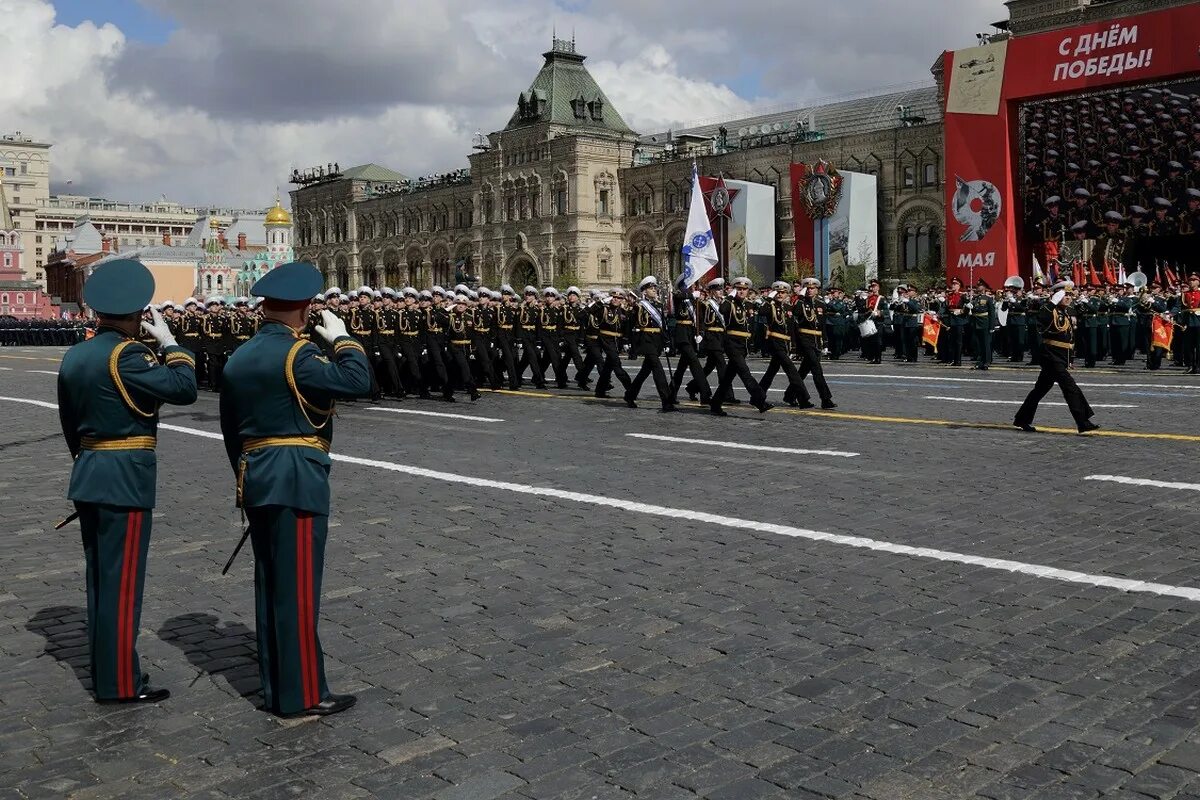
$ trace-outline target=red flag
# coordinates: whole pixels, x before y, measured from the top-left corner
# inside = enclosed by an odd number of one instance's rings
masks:
[[[1163,269],[1165,278],[1168,288],[1174,289],[1178,284],[1178,277],[1168,264],[1164,264]]]
[[[1104,266],[1104,282],[1108,285],[1113,286],[1119,283],[1117,276],[1114,271],[1112,262],[1107,260],[1106,259]]]
[[[1077,287],[1085,285],[1086,281],[1082,262],[1078,260],[1074,260],[1071,265],[1072,273],[1072,281]]]
[[[1151,325],[1152,339],[1152,346],[1160,348],[1164,350],[1170,351],[1173,344],[1174,326],[1171,320],[1165,320],[1160,316],[1155,315],[1152,319]]]
[[[930,312],[926,312],[923,324],[923,344],[931,345],[936,353],[937,348],[941,327],[938,317]]]

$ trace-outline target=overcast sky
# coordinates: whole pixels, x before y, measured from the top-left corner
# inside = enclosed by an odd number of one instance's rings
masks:
[[[464,167],[472,133],[501,128],[540,67],[555,25],[561,38],[575,32],[578,48],[603,89],[632,128],[648,132],[715,117],[735,117],[753,109],[926,80],[938,52],[975,44],[974,33],[1007,16],[1001,0],[747,0],[699,3],[687,0],[264,0],[0,0],[0,126],[53,144],[52,191],[97,195],[133,202],[167,198],[194,205],[268,206],[277,186],[286,194],[289,170],[337,160],[343,167],[373,161],[414,176]]]

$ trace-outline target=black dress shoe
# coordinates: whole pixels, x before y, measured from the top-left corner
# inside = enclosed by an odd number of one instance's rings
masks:
[[[1091,421],[1087,421],[1079,426],[1079,433],[1085,433],[1096,430],[1100,429],[1099,425]]]
[[[477,391],[472,391],[470,394],[470,398],[472,402],[474,402],[481,398],[481,394]]]
[[[731,398],[721,401],[725,404],[740,405],[743,401],[736,397],[731,397]]]
[[[163,701],[170,697],[170,691],[166,689],[153,689],[144,683],[143,687],[137,695],[127,698],[115,698],[97,699],[96,703],[104,705],[150,703],[155,703]]]
[[[821,408],[827,410],[834,409],[838,407],[836,403],[831,400],[826,401],[822,401]]]
[[[760,405],[755,406],[760,413],[765,413],[774,408],[773,404],[768,402],[764,402]]]
[[[300,718],[310,716],[325,716],[335,714],[346,710],[355,705],[357,699],[355,695],[331,695],[316,705],[297,712],[275,712],[280,718],[289,719]]]
[[[597,391],[594,396],[599,399],[609,399],[610,395],[608,391]]]
[[[444,395],[442,399],[446,402],[451,403],[457,402],[456,401],[453,395]]]
[[[798,408],[803,409],[811,409],[816,407],[811,401],[805,401],[798,404]]]
[[[1034,433],[1038,431],[1033,425],[1029,424],[1024,424],[1013,421],[1013,426],[1025,432]]]
[[[661,409],[661,413],[671,413],[677,411],[676,405],[672,403],[668,404],[664,404]]]
[[[710,413],[715,416],[722,417],[726,417],[730,415],[725,411],[718,406],[710,406]]]
[[[634,398],[627,390],[623,396],[624,401],[629,408],[637,408],[636,402]]]

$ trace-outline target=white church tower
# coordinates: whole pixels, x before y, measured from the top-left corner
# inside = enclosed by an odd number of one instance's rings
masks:
[[[281,205],[280,197],[277,193],[275,206],[268,211],[265,218],[265,223],[267,250],[267,261],[270,268],[292,261],[294,257],[292,241],[292,221],[289,213]]]

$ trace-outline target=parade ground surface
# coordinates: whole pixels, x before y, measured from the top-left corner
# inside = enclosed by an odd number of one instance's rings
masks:
[[[193,407],[165,409],[159,437],[159,485],[140,641],[144,668],[174,695],[160,706],[96,706],[89,695],[79,527],[51,528],[72,509],[64,498],[70,462],[58,428],[54,377],[61,349],[5,349],[0,355],[0,493],[5,527],[0,542],[0,797],[145,798],[690,798],[1187,798],[1200,798],[1200,568],[1200,428],[1196,423],[1200,377],[1128,367],[1074,371],[1104,429],[1079,437],[1056,390],[1038,414],[1038,435],[1009,427],[1036,369],[961,369],[850,359],[826,364],[838,410],[758,414],[743,403],[721,420],[686,402],[681,413],[662,415],[648,383],[638,411],[576,391],[485,394],[478,403],[425,401],[342,404],[335,428],[332,517],[320,621],[330,685],[360,697],[347,714],[285,722],[259,711],[250,553],[219,574],[240,533],[233,478],[218,432],[217,396],[204,392]]]

